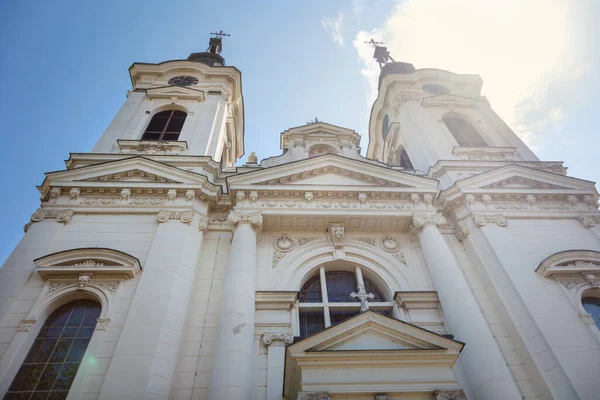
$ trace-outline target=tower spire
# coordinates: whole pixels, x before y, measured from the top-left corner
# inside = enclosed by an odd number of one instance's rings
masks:
[[[389,52],[386,47],[382,46],[383,42],[376,42],[372,37],[369,41],[365,41],[366,44],[371,44],[374,48],[374,54],[373,56],[379,64],[381,70],[385,64],[396,61],[390,56]]]

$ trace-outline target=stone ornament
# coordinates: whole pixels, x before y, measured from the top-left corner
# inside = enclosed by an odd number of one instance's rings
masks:
[[[255,227],[255,228],[262,229],[263,219],[261,212],[244,213],[236,211],[231,211],[228,216],[228,218],[234,225],[243,224],[249,224]]]
[[[160,210],[157,216],[157,220],[160,224],[166,222],[171,219],[178,219],[185,224],[189,224],[192,220],[195,213],[193,210],[183,211]]]
[[[438,227],[446,225],[446,219],[440,214],[412,214],[412,224],[416,229],[420,229],[427,225],[433,225]]]
[[[507,220],[504,216],[500,214],[494,215],[476,215],[472,217],[474,222],[478,227],[482,227],[489,223],[494,223],[501,227],[507,227]]]
[[[104,283],[100,284],[100,288],[101,287],[106,291],[112,295],[114,295],[114,294],[118,288],[119,284],[119,282],[114,282],[110,283]]]
[[[295,244],[294,240],[290,238],[287,234],[283,234],[283,235],[275,240],[274,245],[274,246],[277,251],[284,252],[288,252],[290,251],[294,248]]]
[[[597,222],[600,222],[600,216],[578,216],[577,219],[584,227],[588,229],[594,227]]]
[[[255,152],[250,152],[252,153],[248,156],[248,160],[247,162],[251,164],[257,164],[258,162],[258,158]]]
[[[21,320],[17,329],[17,332],[28,332],[35,323],[37,321],[34,319],[23,319],[25,320]]]
[[[89,273],[90,274],[87,273],[83,274],[79,274],[77,285],[78,285],[78,290],[84,290],[92,279],[93,274]]]
[[[93,260],[86,260],[86,261],[79,263],[75,263],[70,266],[73,268],[94,268],[103,267],[106,265],[103,263],[99,263]]]
[[[458,389],[456,390],[436,390],[434,394],[435,394],[435,400],[468,400],[466,396],[462,390]]]
[[[358,285],[358,292],[354,292],[350,293],[350,297],[354,299],[354,298],[358,298],[360,300],[361,306],[361,312],[365,312],[369,309],[368,305],[367,300],[375,297],[376,296],[372,293],[367,293],[364,285]]]
[[[272,260],[272,267],[275,268],[283,257],[288,253],[295,249],[304,245],[312,241],[319,239],[318,237],[306,237],[290,238],[287,234],[283,234],[283,235],[275,239],[273,244],[274,250]]]
[[[470,233],[470,231],[466,222],[466,221],[463,220],[458,222],[456,228],[455,234],[458,240],[462,242]]]
[[[344,243],[344,236],[345,234],[344,225],[339,223],[333,223],[329,225],[328,232],[334,246],[334,248],[339,249],[343,247]]]
[[[208,216],[206,215],[200,214],[199,217],[198,226],[198,230],[202,232],[203,232],[208,228],[209,220]]]
[[[105,331],[109,327],[111,320],[110,318],[99,318],[98,317],[97,322],[95,329],[101,331]]]
[[[298,395],[297,400],[331,400],[329,396],[329,393],[325,392],[298,392]]]
[[[267,346],[275,343],[278,344],[289,344],[293,343],[293,333],[288,331],[289,332],[270,332],[264,333],[261,337],[262,342]]]
[[[375,394],[374,396],[374,400],[390,400],[390,397],[386,394]]]
[[[30,219],[31,223],[35,222],[39,222],[47,218],[55,218],[58,223],[67,224],[75,213],[75,211],[71,209],[65,210],[55,210],[39,209],[33,213]]]
[[[390,236],[384,236],[379,242],[379,246],[385,251],[390,253],[394,253],[398,251],[400,248],[400,246],[397,240]]]
[[[585,281],[592,287],[598,287],[598,284],[596,280],[596,276],[593,274],[583,273],[582,276],[584,280]]]

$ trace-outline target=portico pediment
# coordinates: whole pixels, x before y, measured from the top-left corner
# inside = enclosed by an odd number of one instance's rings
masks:
[[[452,368],[465,344],[446,338],[408,323],[378,314],[372,311],[367,311],[305,339],[301,340],[287,348],[285,394],[289,398],[294,398],[296,387],[300,391],[313,391],[326,390],[331,393],[372,393],[378,387],[385,387],[389,393],[401,393],[411,391],[429,391],[438,388],[458,388]],[[362,374],[369,374],[369,383],[361,378]]]
[[[125,159],[101,163],[68,170],[47,173],[43,184],[37,188],[42,194],[42,198],[46,197],[52,188],[61,188],[65,190],[69,188],[115,188],[114,192],[120,192],[121,188],[143,188],[147,191],[152,188],[164,188],[165,194],[168,189],[178,189],[176,188],[195,190],[199,189],[207,195],[212,196],[219,194],[219,189],[209,183],[206,176],[185,170],[143,157],[132,157]]]
[[[328,154],[295,162],[264,169],[254,172],[228,178],[228,182],[232,190],[243,189],[250,190],[260,188],[274,190],[278,188],[284,190],[355,190],[359,187],[366,187],[370,190],[389,190],[393,188],[401,190],[435,192],[437,181],[359,161],[335,155]]]
[[[425,107],[447,106],[462,107],[469,107],[476,103],[476,99],[448,94],[443,95],[428,97],[423,99],[421,104]]]
[[[190,88],[186,87],[176,86],[167,86],[163,87],[151,88],[147,89],[147,94],[149,99],[172,99],[174,98],[184,100],[204,101],[204,93],[203,91]]]

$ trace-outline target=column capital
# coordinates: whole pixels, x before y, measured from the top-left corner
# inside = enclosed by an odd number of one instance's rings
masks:
[[[280,345],[289,344],[293,343],[293,333],[288,331],[286,332],[267,332],[262,334],[261,339],[263,343],[267,346],[273,345]]]
[[[412,218],[412,224],[416,229],[420,229],[429,224],[436,226],[441,226],[446,224],[446,219],[441,214],[413,213]]]
[[[235,211],[230,211],[228,218],[234,225],[243,224],[248,224],[252,225],[257,228],[262,229],[263,218],[261,212],[256,212],[246,213]]]
[[[299,392],[298,391],[297,400],[330,400],[329,393],[327,392]]]
[[[463,391],[463,390],[458,389],[456,390],[436,390],[435,393],[435,400],[467,400],[467,398]]]

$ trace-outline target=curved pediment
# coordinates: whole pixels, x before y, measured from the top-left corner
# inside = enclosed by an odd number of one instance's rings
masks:
[[[124,278],[132,278],[136,275],[141,272],[142,268],[138,259],[128,254],[116,250],[99,248],[83,248],[81,249],[74,249],[51,254],[34,260],[38,272],[43,278],[56,277],[76,277],[82,274],[91,274],[97,276],[114,276]]]

